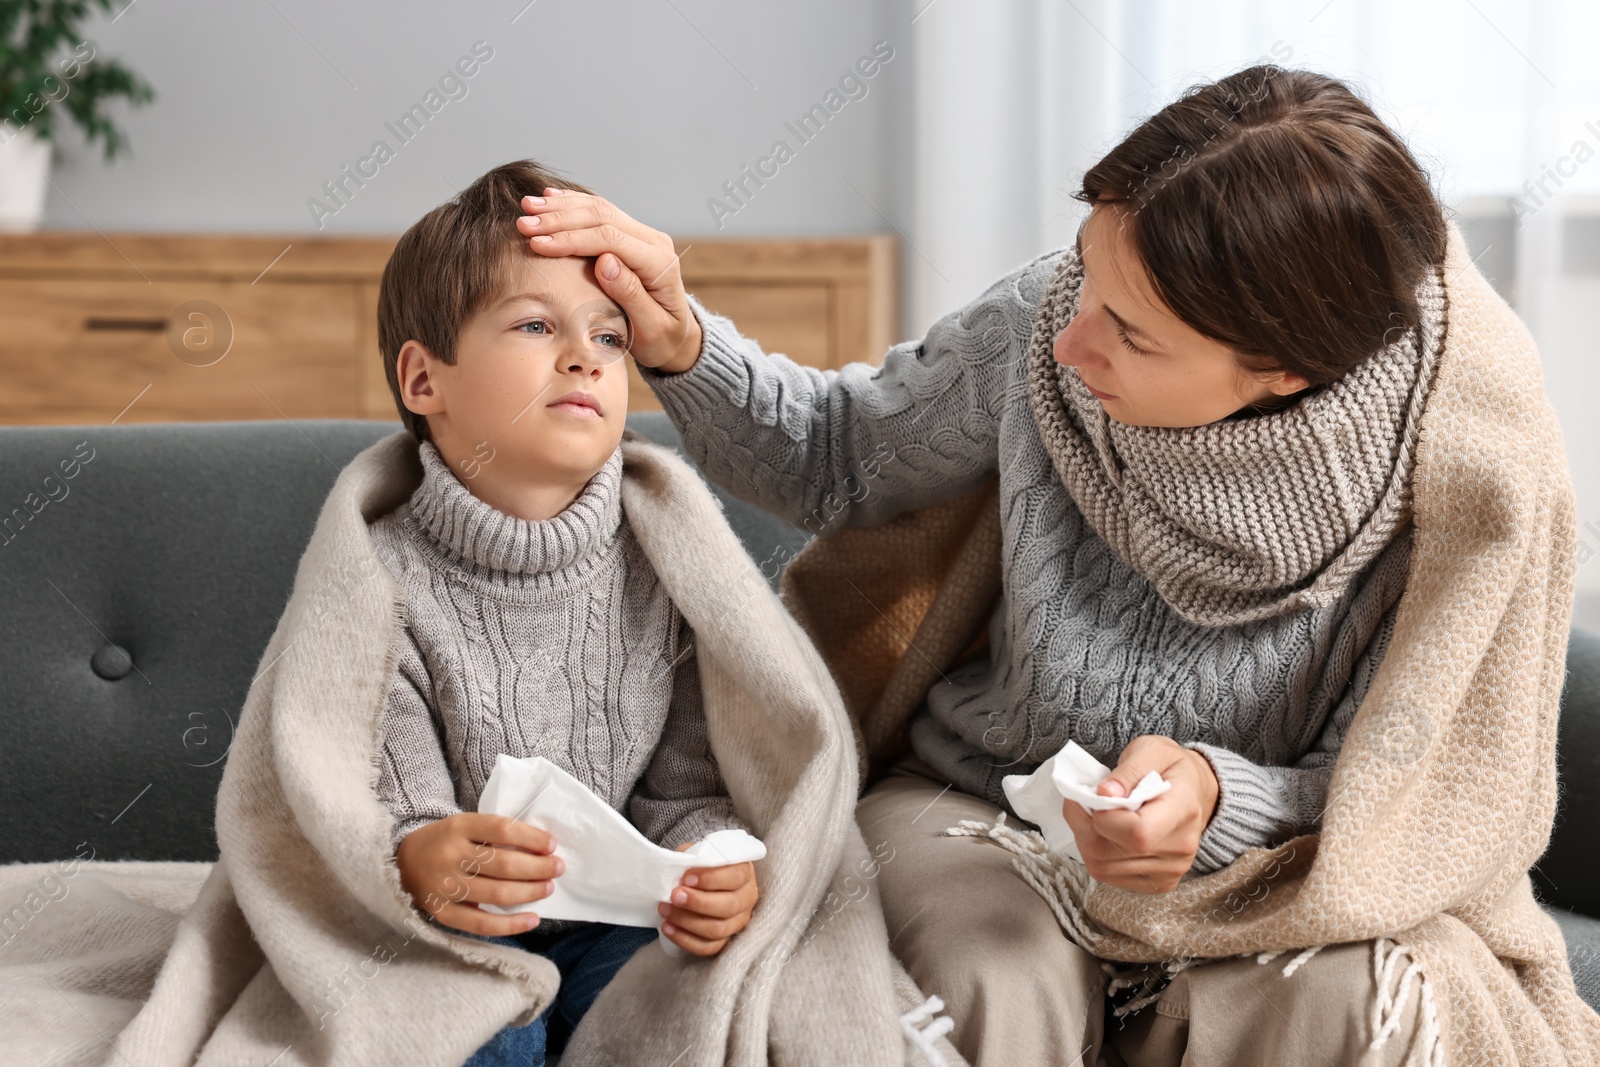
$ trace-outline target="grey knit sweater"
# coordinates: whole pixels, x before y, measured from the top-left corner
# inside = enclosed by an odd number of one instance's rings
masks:
[[[409,501],[370,526],[378,553],[405,591],[405,615],[398,661],[384,717],[379,795],[396,817],[395,843],[420,825],[475,808],[498,754],[544,756],[578,778],[658,844],[671,849],[722,828],[747,828],[728,798],[707,737],[691,631],[667,596],[626,521],[621,508],[622,455],[619,447],[568,508],[547,521],[525,521],[502,513],[475,497],[447,467],[431,443],[419,446],[425,477]]]
[[[838,525],[869,526],[972,490],[999,472],[1003,539],[1003,597],[989,624],[987,657],[948,672],[910,722],[913,751],[956,787],[1006,808],[1001,778],[1030,771],[1071,739],[1108,764],[1139,734],[1164,734],[1205,754],[1221,785],[1217,807],[1200,843],[1194,871],[1216,870],[1250,847],[1273,844],[1319,824],[1338,748],[1387,646],[1408,569],[1411,527],[1407,524],[1333,604],[1233,626],[1207,627],[1185,620],[1090,527],[1054,469],[1029,404],[1024,362],[1040,299],[1063,254],[1057,251],[1016,270],[966,307],[937,321],[922,340],[893,347],[881,364],[820,371],[762,351],[725,320],[694,305],[705,332],[700,360],[682,375],[643,372],[698,466],[722,487],[815,534]]]

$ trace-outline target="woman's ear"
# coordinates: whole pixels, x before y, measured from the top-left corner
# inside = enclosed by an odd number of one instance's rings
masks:
[[[438,371],[444,364],[423,345],[415,340],[408,340],[397,355],[396,371],[401,399],[408,410],[422,416],[443,414],[445,410],[444,383]]]
[[[1288,396],[1308,388],[1310,384],[1308,380],[1302,376],[1290,371],[1281,371],[1266,382],[1268,388],[1278,396]]]

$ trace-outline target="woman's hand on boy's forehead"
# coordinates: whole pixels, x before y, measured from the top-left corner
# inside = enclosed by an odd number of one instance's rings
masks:
[[[596,258],[596,279],[603,290],[623,308],[632,326],[631,352],[640,364],[672,373],[689,367],[698,356],[701,340],[700,326],[687,301],[672,238],[635,220],[601,197],[565,190],[547,189],[542,197],[525,197],[521,205],[526,213],[516,221],[520,232],[530,237],[531,250],[549,257],[575,256]]]

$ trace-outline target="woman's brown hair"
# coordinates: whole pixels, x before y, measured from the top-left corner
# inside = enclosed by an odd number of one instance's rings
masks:
[[[1361,361],[1416,326],[1421,315],[1414,293],[1429,266],[1443,263],[1447,230],[1444,212],[1423,170],[1399,137],[1344,82],[1326,75],[1259,64],[1191,90],[1147,120],[1085,173],[1077,200],[1118,205],[1153,286],[1175,314],[1197,331],[1237,350],[1245,371],[1292,370],[1317,387],[1338,379]],[[1293,404],[1303,392],[1246,409],[1258,413]]]

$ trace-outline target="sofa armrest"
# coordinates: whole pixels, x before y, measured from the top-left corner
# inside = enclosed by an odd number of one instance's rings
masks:
[[[1600,825],[1600,633],[1574,628],[1569,645],[1566,680],[1563,690],[1558,745],[1558,764],[1561,794],[1551,843],[1532,873],[1538,895],[1548,904],[1600,919],[1600,851],[1595,848],[1595,828]]]

